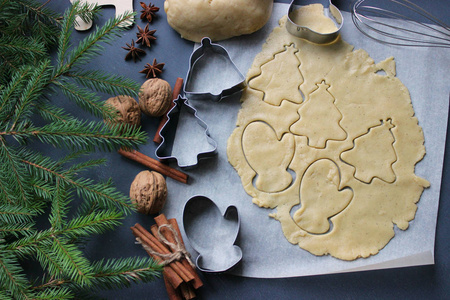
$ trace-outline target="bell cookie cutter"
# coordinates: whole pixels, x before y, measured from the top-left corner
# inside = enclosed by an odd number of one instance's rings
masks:
[[[207,124],[202,119],[198,117],[196,109],[188,103],[188,99],[184,98],[180,95],[177,99],[174,100],[174,106],[167,114],[168,119],[161,129],[159,133],[162,139],[162,141],[155,151],[156,156],[161,160],[171,162],[173,161],[177,163],[180,168],[189,168],[194,167],[198,164],[199,160],[214,156],[217,152],[217,142],[211,138]],[[177,127],[177,121],[182,109],[186,109],[186,112],[194,116],[198,124],[204,129],[204,133],[207,141],[212,147],[212,149],[207,151],[201,152],[196,154],[196,159],[195,163],[180,163],[179,157],[167,154],[171,150],[170,147],[173,143]],[[169,139],[171,139],[171,144]]]
[[[304,1],[292,0],[289,6],[288,13],[288,19],[286,23],[286,28],[288,32],[297,37],[302,38],[314,43],[319,44],[325,44],[333,42],[337,38],[342,27],[344,19],[339,9],[331,3],[331,0],[321,1],[316,0],[310,1],[302,0]],[[321,33],[311,29],[306,26],[301,26],[294,22],[294,12],[296,8],[296,4],[299,2],[304,6],[306,1],[309,4],[324,3],[324,15],[332,20],[335,24],[337,28],[335,31],[327,33]]]
[[[201,40],[201,45],[191,53],[189,67],[184,88],[185,96],[190,100],[210,99],[211,100],[217,102],[226,97],[240,91],[245,88],[245,77],[239,70],[232,60],[227,50],[219,44],[212,43],[210,38],[206,37]],[[221,57],[223,63],[228,65],[228,67],[234,72],[234,76],[238,78],[232,85],[224,88],[218,93],[211,91],[196,91],[195,84],[197,79],[194,73],[194,69],[197,67],[201,68],[201,61],[204,60],[206,61],[212,57],[217,55]]]
[[[228,271],[239,263],[242,259],[242,250],[235,243],[239,233],[240,224],[240,220],[237,208],[229,205],[223,214],[214,202],[206,196],[197,195],[189,199],[186,203],[183,210],[183,226],[188,240],[190,244],[198,254],[195,263],[198,269],[204,272],[215,273],[220,273]]]

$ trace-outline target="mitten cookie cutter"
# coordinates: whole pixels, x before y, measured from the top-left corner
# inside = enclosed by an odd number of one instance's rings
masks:
[[[310,1],[302,0],[303,1],[296,0],[292,0],[289,6],[288,13],[288,20],[286,23],[286,28],[288,32],[297,37],[302,38],[317,44],[325,44],[329,43],[333,41],[337,38],[342,27],[344,19],[339,9],[331,3],[331,0],[314,0]],[[299,25],[294,22],[294,12],[296,8],[297,3],[303,6],[310,4],[316,4],[318,3],[323,4],[324,10],[324,15],[329,18],[334,22],[338,29],[329,33],[321,33],[313,30],[308,27]]]
[[[239,233],[240,224],[240,220],[237,208],[229,205],[223,214],[212,200],[205,196],[197,195],[189,199],[186,203],[183,210],[183,226],[188,240],[190,244],[198,254],[195,262],[198,269],[204,272],[215,273],[220,273],[228,271],[239,263],[242,259],[242,250],[235,243]]]
[[[170,162],[176,162],[180,168],[189,168],[197,166],[200,160],[214,156],[217,152],[217,142],[211,138],[207,124],[202,119],[198,117],[196,109],[188,103],[188,99],[184,98],[180,95],[177,99],[174,100],[174,106],[167,114],[168,119],[161,129],[159,133],[162,139],[162,141],[155,151],[156,156],[161,160],[164,160]],[[208,143],[212,146],[211,150],[206,151],[195,154],[196,156],[196,163],[180,163],[179,157],[168,154],[170,151],[169,135],[171,134],[175,135],[177,127],[177,120],[183,107],[189,113],[194,116],[197,122],[204,130],[204,134]]]
[[[227,50],[223,47],[221,45],[212,43],[210,38],[206,37],[201,40],[201,46],[194,50],[190,58],[189,68],[184,89],[185,96],[190,100],[194,100],[209,99],[216,102],[220,101],[221,99],[240,91],[245,88],[245,77],[239,70],[232,60]],[[194,70],[196,67],[201,68],[201,61],[205,60],[208,64],[212,63],[210,59],[214,56],[220,56],[225,64],[227,64],[235,73],[234,75],[238,77],[238,81],[233,84],[224,88],[220,92],[208,91],[195,91],[195,84],[198,79],[196,78]]]

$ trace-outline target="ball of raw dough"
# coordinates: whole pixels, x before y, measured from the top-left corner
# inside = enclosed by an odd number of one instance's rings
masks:
[[[273,0],[166,0],[164,4],[164,9],[167,15],[167,19],[170,26],[178,32],[184,38],[196,42],[200,42],[203,37],[208,37],[214,41],[223,40],[235,36],[252,33],[258,30],[266,24],[271,14],[273,6]]]

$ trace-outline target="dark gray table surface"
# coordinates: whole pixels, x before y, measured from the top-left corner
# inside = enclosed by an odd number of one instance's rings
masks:
[[[447,125],[447,139],[437,227],[435,254],[435,265],[331,275],[276,279],[261,279],[245,278],[224,274],[217,275],[201,274],[205,285],[198,291],[199,299],[450,299],[450,221],[448,217],[450,212],[450,145],[448,139],[449,130]],[[163,0],[150,1],[161,9],[158,16],[151,25],[151,29],[156,29],[156,41],[143,57],[141,62],[124,61],[126,51],[121,48],[132,39],[136,40],[136,26],[126,32],[109,45],[105,45],[105,52],[93,61],[90,67],[97,69],[105,69],[113,73],[117,73],[143,83],[146,77],[139,72],[147,62],[151,62],[154,58],[165,63],[163,78],[173,85],[177,77],[185,78],[193,44],[180,38],[178,34],[168,26],[163,8]],[[140,246],[135,245],[129,227],[138,222],[147,227],[154,223],[151,217],[133,213],[124,220],[124,225],[111,232],[93,238],[87,245],[85,250],[89,259],[94,260],[104,257],[142,256],[147,255]],[[121,157],[116,153],[97,153],[93,156],[108,158],[108,165],[98,169],[90,175],[95,178],[103,179],[111,177],[122,192],[127,194],[131,182],[136,174],[145,168]],[[127,289],[100,292],[99,295],[109,299],[166,299],[167,295],[162,278],[150,283],[135,285]],[[414,0],[448,23],[450,16],[450,0],[421,1]],[[150,138],[148,144],[141,148],[142,152],[154,157],[155,146],[152,141],[159,119],[144,118],[142,123]],[[69,0],[51,1],[48,5],[58,11],[64,11],[70,4]],[[105,6],[101,18],[95,23],[101,25],[108,18],[114,15],[114,8]],[[349,11],[351,0],[341,0],[332,2],[341,9]],[[75,32],[72,39],[74,43],[85,37],[90,32]],[[134,10],[140,10],[139,1],[134,0]],[[137,25],[144,27],[147,23],[137,18]],[[71,104],[66,104],[67,108],[71,110]],[[276,2],[290,2],[287,0],[281,0]]]

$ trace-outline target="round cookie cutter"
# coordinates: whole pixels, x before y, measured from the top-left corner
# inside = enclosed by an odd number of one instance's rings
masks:
[[[286,28],[288,32],[297,37],[302,38],[314,43],[319,44],[325,44],[329,43],[333,41],[337,38],[342,27],[344,19],[339,9],[331,3],[331,0],[317,0],[309,1],[301,0],[303,1],[292,0],[289,6],[288,13],[288,20],[286,24]],[[327,33],[322,33],[315,31],[308,27],[299,25],[293,21],[293,16],[294,12],[298,5],[303,6],[311,4],[316,4],[318,3],[322,4],[324,8],[324,15],[329,18],[334,22],[337,27],[337,30]]]

